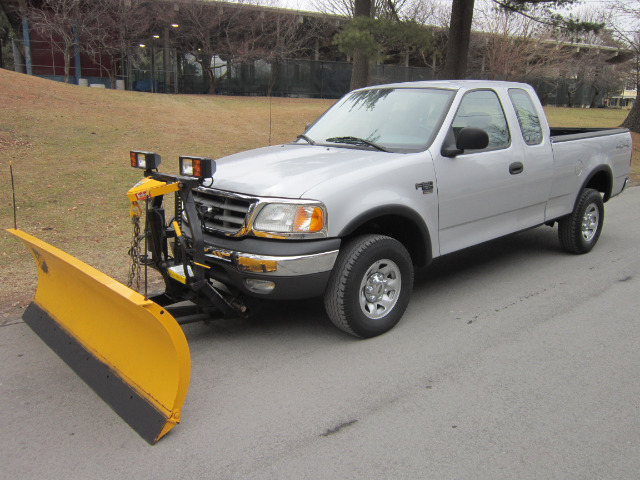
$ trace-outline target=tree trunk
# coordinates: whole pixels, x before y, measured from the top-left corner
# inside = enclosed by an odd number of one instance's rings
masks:
[[[351,80],[350,85],[350,91],[368,86],[369,74],[369,59],[366,53],[357,50],[354,54]]]
[[[446,79],[462,79],[466,77],[467,62],[474,5],[474,0],[453,0],[445,63],[441,78]]]
[[[590,103],[590,108],[596,108],[597,106],[597,102],[600,92],[595,86],[593,86],[594,90],[594,94],[592,96]]]
[[[70,72],[71,50],[71,46],[66,46],[63,54],[64,64],[64,81],[65,83],[69,83],[70,76]]]
[[[196,59],[200,65],[207,80],[208,89],[207,94],[214,95],[216,86],[216,80],[215,75],[211,68],[211,62],[212,54],[203,54]]]
[[[621,126],[627,128],[632,131],[636,133],[640,133],[640,99],[636,99],[627,117]],[[640,87],[640,84],[637,86]]]
[[[365,53],[357,49],[354,53],[352,74],[350,86],[351,90],[368,86],[369,80],[369,58]],[[371,16],[372,8],[372,0],[354,0],[354,17],[361,16],[367,17]]]

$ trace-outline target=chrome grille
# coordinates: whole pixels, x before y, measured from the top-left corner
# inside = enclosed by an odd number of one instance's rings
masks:
[[[247,224],[247,218],[252,206],[258,200],[215,191],[205,191],[195,190],[193,191],[196,208],[204,231],[212,233],[221,233],[227,236],[236,236]]]

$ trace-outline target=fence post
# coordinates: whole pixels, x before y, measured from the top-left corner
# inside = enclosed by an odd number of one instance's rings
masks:
[[[27,18],[23,16],[22,19],[23,36],[24,46],[24,50],[26,73],[29,75],[33,75],[32,62],[30,43],[29,27]]]
[[[77,24],[74,24],[73,28],[74,42],[74,52],[75,68],[75,72],[76,84],[79,84],[80,79],[82,75],[81,72],[81,64],[79,42],[79,38]],[[114,88],[113,84],[111,87]]]
[[[24,68],[23,58],[19,48],[18,47],[14,38],[12,36],[11,40],[13,57],[14,65],[14,71],[20,73],[25,73]]]

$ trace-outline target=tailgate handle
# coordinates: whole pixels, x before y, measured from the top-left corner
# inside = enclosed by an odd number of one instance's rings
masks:
[[[524,168],[523,164],[520,162],[515,162],[509,165],[509,173],[513,175],[519,174],[523,172]]]

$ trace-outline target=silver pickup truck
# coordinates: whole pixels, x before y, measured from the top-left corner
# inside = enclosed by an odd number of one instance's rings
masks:
[[[386,333],[401,319],[410,299],[415,265],[427,265],[433,258],[530,227],[557,222],[561,247],[572,253],[586,253],[596,245],[603,226],[605,203],[627,186],[631,155],[631,139],[628,130],[550,129],[532,87],[515,83],[462,81],[409,83],[368,88],[348,93],[292,143],[255,150],[218,159],[181,156],[179,176],[159,172],[160,156],[153,152],[130,151],[131,167],[144,169],[144,178],[127,192],[134,233],[131,248],[131,284],[139,283],[142,264],[145,271],[145,297],[67,254],[16,228],[8,231],[23,241],[35,259],[39,280],[35,297],[23,315],[24,321],[130,425],[151,444],[178,424],[191,373],[188,343],[179,325],[218,316],[249,316],[259,299],[286,299],[323,296],[329,318],[342,330],[362,338]],[[164,278],[166,291],[148,296],[146,267],[155,268]],[[175,212],[166,216],[164,203]]]
[[[218,159],[213,177],[192,190],[203,239],[207,279],[221,283],[237,297],[287,299],[323,296],[327,314],[334,324],[350,334],[362,337],[378,336],[392,328],[402,317],[411,296],[414,266],[426,266],[433,258],[534,226],[558,224],[559,243],[566,251],[579,254],[591,251],[600,236],[604,218],[604,203],[622,192],[627,185],[632,149],[630,133],[625,129],[550,128],[534,89],[526,84],[488,81],[431,81],[377,86],[349,92],[292,143],[262,148]],[[183,224],[188,226],[189,219],[182,214]]]

